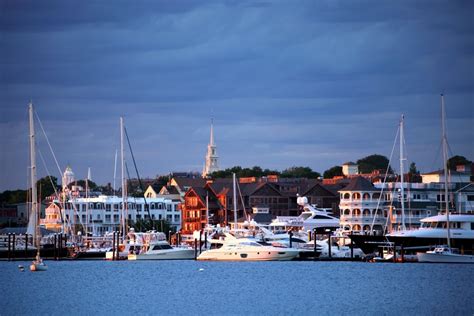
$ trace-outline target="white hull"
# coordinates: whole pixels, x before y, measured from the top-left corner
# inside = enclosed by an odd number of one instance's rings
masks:
[[[128,254],[129,254],[128,251],[121,251],[123,252],[119,252],[119,256],[118,259],[116,258],[114,259],[118,260],[127,260]],[[107,251],[106,254],[105,259],[108,260],[113,260],[114,251]]]
[[[152,253],[146,253],[137,255],[135,254],[128,254],[128,260],[183,260],[194,259],[194,249],[171,249],[169,250],[163,250]]]
[[[429,252],[425,253],[417,253],[418,262],[431,263],[474,263],[474,256],[470,255],[453,254],[439,253],[434,253]]]
[[[204,252],[198,256],[197,260],[225,261],[288,261],[293,259],[297,257],[300,251],[290,248],[282,248],[277,250],[261,249],[222,249],[224,248],[209,250]]]

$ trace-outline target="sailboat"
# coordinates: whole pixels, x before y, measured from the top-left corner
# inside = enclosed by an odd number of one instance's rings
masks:
[[[30,101],[29,108],[29,119],[30,141],[30,151],[31,173],[31,182],[32,192],[31,196],[32,200],[32,206],[31,210],[30,219],[34,225],[34,244],[37,250],[36,258],[35,259],[30,266],[30,270],[34,272],[39,271],[47,271],[47,266],[43,261],[40,256],[40,247],[41,233],[39,224],[40,214],[38,207],[37,195],[36,180],[36,159],[35,136],[34,121],[33,110],[33,106]]]
[[[451,241],[449,204],[447,162],[447,142],[445,122],[445,114],[444,97],[441,93],[442,121],[442,141],[443,153],[444,175],[444,192],[446,220],[447,241],[447,245],[439,246],[432,250],[425,253],[417,253],[418,262],[443,263],[474,263],[474,255],[465,255],[461,254],[455,249],[451,248]]]

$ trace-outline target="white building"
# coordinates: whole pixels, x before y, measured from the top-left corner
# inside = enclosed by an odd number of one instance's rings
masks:
[[[70,166],[68,165],[65,170],[62,177],[62,184],[63,192],[67,186],[68,185],[73,182],[75,181],[75,176]]]
[[[217,147],[214,141],[213,128],[213,122],[211,119],[210,140],[210,141],[207,148],[207,152],[205,160],[205,165],[202,173],[202,177],[205,177],[214,172],[219,170],[218,162]]]
[[[110,232],[119,229],[122,206],[122,197],[99,195],[101,196],[88,198],[82,197],[71,199],[66,203],[61,203],[57,200],[50,204],[46,210],[46,218],[41,220],[41,224],[47,228],[59,231],[63,225],[63,219],[71,226],[79,225],[96,235],[101,235],[106,232]],[[164,198],[146,198],[146,204],[150,212],[145,209],[145,198],[140,198],[128,197],[125,211],[127,220],[134,222],[141,219],[150,219],[150,215],[153,220],[166,220],[178,230],[181,228],[181,213],[178,208],[179,200],[175,200]]]
[[[393,183],[378,183],[374,185],[363,177],[356,177],[344,188],[340,190],[340,227],[347,231],[361,232],[373,230],[381,232],[387,224],[387,231],[399,230],[404,226],[408,229],[415,229],[419,227],[421,218],[436,215],[445,208],[444,183],[404,183],[404,196],[402,200],[399,182]],[[450,183],[448,187],[450,199],[450,212],[469,213],[474,213],[474,184]],[[403,201],[405,212],[403,217],[401,205]]]
[[[342,165],[342,171],[344,176],[348,176],[355,175],[359,173],[358,169],[358,165],[353,162],[347,162]]]

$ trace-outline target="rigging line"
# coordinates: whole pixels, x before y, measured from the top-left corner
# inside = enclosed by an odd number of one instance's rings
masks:
[[[380,193],[379,198],[377,202],[377,206],[375,211],[371,227],[371,234],[373,234],[373,227],[374,227],[377,214],[383,194],[384,190],[384,186],[386,182],[387,179],[391,161],[392,161],[393,155],[398,138],[400,130],[400,126],[398,126],[398,127],[390,156],[388,165],[385,174]]]
[[[35,110],[34,112],[41,128],[51,152],[54,159],[60,175],[62,174],[61,169],[58,162],[48,138],[44,129],[41,121],[39,117],[39,116]]]
[[[142,184],[141,180],[136,163],[131,145],[126,127],[124,127],[124,130],[127,140],[129,146],[132,159],[137,175],[138,180],[141,191],[144,192],[143,184]],[[149,207],[146,207],[150,222],[152,223],[152,229],[154,229],[154,224],[152,220],[150,210],[149,212]],[[146,206],[148,204],[146,198],[144,194],[144,202]]]

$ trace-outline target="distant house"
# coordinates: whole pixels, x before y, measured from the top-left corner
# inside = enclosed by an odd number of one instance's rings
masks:
[[[422,183],[443,183],[445,182],[444,173],[444,169],[440,169],[432,172],[421,174],[422,179]],[[448,173],[448,179],[447,179],[449,183],[469,183],[471,175],[467,172],[462,172],[451,170],[449,170]]]

